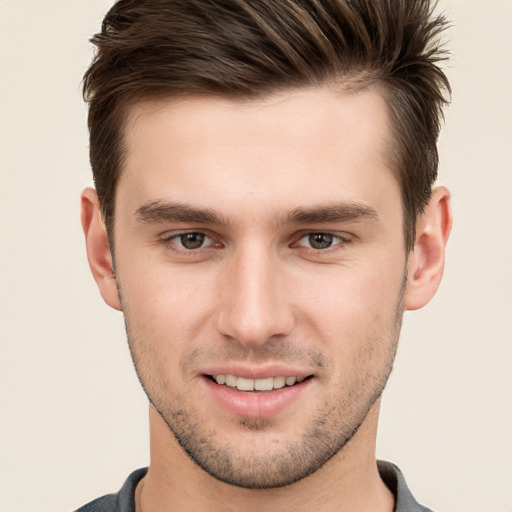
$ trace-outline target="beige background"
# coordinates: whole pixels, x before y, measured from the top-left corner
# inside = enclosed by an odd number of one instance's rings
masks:
[[[70,510],[103,493],[116,491],[131,470],[147,464],[147,404],[130,364],[121,316],[103,304],[88,271],[79,222],[79,193],[91,178],[87,158],[86,110],[81,101],[79,83],[91,56],[88,37],[97,30],[110,0],[0,0],[0,373],[0,511],[15,512]],[[377,454],[400,465],[418,499],[443,512],[512,512],[512,195],[512,2],[508,0],[442,0],[440,5],[454,21],[451,46],[455,55],[449,70],[455,93],[441,142],[441,181],[452,188],[456,218],[444,282],[437,297],[424,311],[407,314],[397,365],[384,398]]]

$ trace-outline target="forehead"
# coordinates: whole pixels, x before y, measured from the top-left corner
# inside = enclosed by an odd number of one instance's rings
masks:
[[[261,100],[237,101],[211,97],[198,97],[141,102],[130,109],[124,131],[126,150],[125,161],[118,189],[118,201],[125,193],[135,202],[154,200],[169,200],[189,203],[202,207],[222,208],[229,213],[229,207],[249,209],[256,204],[271,210],[291,209],[327,201],[364,201],[369,192],[374,192],[367,199],[378,199],[374,191],[385,182],[398,188],[386,158],[390,130],[386,103],[377,89],[373,88],[354,93],[340,92],[327,87],[320,87],[282,92]],[[398,194],[392,194],[399,203]]]
[[[182,138],[195,143],[218,142],[223,136],[226,143],[232,141],[236,143],[249,142],[251,146],[273,139],[279,144],[287,143],[294,145],[301,142],[323,148],[337,146],[346,143],[352,135],[362,141],[371,137],[375,143],[379,137],[383,143],[389,134],[387,106],[381,93],[381,87],[377,84],[370,88],[363,89],[340,87],[306,87],[282,91],[259,99],[238,100],[212,96],[190,96],[142,101],[136,103],[128,108],[123,133],[129,152],[142,136],[153,128],[173,130]]]

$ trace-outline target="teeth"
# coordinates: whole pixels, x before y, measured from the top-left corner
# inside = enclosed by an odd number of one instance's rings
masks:
[[[219,374],[212,377],[219,385],[226,385],[229,387],[235,388],[241,391],[270,391],[273,389],[279,389],[285,386],[291,386],[304,380],[304,377],[286,377],[282,376],[259,379],[249,379],[232,375],[225,375]]]
[[[286,385],[290,386],[294,385],[296,381],[296,377],[288,377],[285,379]]]
[[[271,378],[259,379],[254,380],[254,389],[260,391],[269,391],[273,389],[274,385],[274,378],[270,377]],[[239,380],[240,382],[240,377]]]
[[[273,387],[274,389],[278,389],[284,387],[286,383],[286,378],[284,377],[276,377],[274,378],[273,379]]]
[[[240,377],[238,377],[236,385],[237,389],[241,391],[253,391],[255,382],[254,379],[247,379]]]
[[[232,375],[226,375],[225,378],[225,384],[228,386],[232,387],[236,387],[237,381],[237,377],[236,377]]]

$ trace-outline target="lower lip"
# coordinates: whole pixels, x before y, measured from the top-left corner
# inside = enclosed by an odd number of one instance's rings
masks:
[[[215,400],[222,406],[230,412],[236,415],[252,418],[267,418],[277,414],[297,400],[301,393],[309,386],[312,379],[308,379],[298,384],[291,386],[286,386],[282,388],[267,392],[250,392],[242,391],[223,385],[219,385],[208,377],[204,377],[204,381],[209,391]]]

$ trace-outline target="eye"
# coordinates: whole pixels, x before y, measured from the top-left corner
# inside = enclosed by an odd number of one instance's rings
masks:
[[[213,241],[206,234],[199,232],[187,232],[185,233],[181,233],[174,235],[168,239],[168,241],[178,245],[180,247],[187,250],[194,250],[199,249],[206,245],[208,245]]]
[[[328,249],[345,241],[342,237],[329,233],[316,232],[307,234],[300,238],[296,245],[298,246],[307,247],[317,250],[323,250]]]

